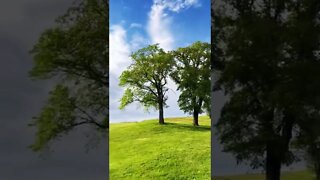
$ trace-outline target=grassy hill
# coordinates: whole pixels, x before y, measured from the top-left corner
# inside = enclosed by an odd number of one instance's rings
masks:
[[[203,180],[210,179],[210,119],[207,117],[200,117],[199,122],[201,126],[197,127],[192,126],[192,117],[184,118],[165,118],[166,125],[159,125],[157,120],[149,120],[141,122],[119,123],[110,125],[110,180],[117,180],[128,179],[133,180],[146,180],[155,179],[160,180],[177,179],[190,179]]]
[[[314,178],[313,174],[311,172],[307,171],[297,171],[295,172],[283,172],[281,176],[281,180],[313,180]],[[252,174],[248,175],[242,175],[223,177],[214,177],[215,180],[265,180],[265,176],[260,174]]]

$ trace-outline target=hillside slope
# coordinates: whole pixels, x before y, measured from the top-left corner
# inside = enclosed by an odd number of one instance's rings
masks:
[[[110,180],[131,179],[129,180],[139,179],[137,180],[162,179],[192,179],[203,180],[210,179],[210,119],[205,116],[199,118],[199,127],[192,126],[192,117],[180,118],[165,118],[166,125],[159,125],[157,120],[149,120],[141,122],[119,123],[110,125],[110,175]]]

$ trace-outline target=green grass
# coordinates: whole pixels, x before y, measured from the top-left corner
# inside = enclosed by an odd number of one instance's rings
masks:
[[[200,117],[199,121],[200,127],[193,127],[191,116],[184,118],[165,118],[166,125],[159,125],[157,120],[149,120],[141,122],[120,123],[112,124],[110,126],[110,180],[120,180],[125,179],[136,180],[169,180],[185,180],[189,179],[204,180],[210,179],[210,121],[208,117]]]
[[[285,172],[283,172],[281,176],[281,180],[314,180],[314,178],[313,174],[309,171],[305,171],[307,170],[303,171]],[[215,180],[265,180],[265,175],[259,174],[251,174],[247,175],[240,175],[220,177],[214,177]]]

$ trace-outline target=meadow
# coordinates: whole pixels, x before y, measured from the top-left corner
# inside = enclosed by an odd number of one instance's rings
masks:
[[[192,117],[174,118],[165,118],[166,125],[159,125],[157,120],[148,120],[140,122],[127,122],[110,124],[110,135],[109,139],[110,145],[110,179],[115,180],[126,179],[135,180],[164,179],[162,180],[173,179],[171,180],[188,179],[205,180],[210,179],[210,153],[211,149],[210,144],[210,119],[206,116],[200,116],[199,121],[200,127],[194,127],[192,124]]]

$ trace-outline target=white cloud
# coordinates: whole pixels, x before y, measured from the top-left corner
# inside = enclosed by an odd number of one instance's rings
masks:
[[[145,46],[149,44],[149,40],[145,38],[140,34],[138,33],[134,33],[131,38],[130,45],[132,51],[135,51],[139,49],[144,47]]]
[[[118,77],[121,73],[123,71],[130,65],[132,60],[130,58],[131,52],[135,51],[141,48],[149,43],[149,41],[142,36],[142,35],[138,33],[134,33],[131,37],[130,42],[128,37],[127,36],[127,32],[123,27],[122,25],[112,25],[110,29],[110,36],[109,34],[110,42],[110,74],[114,75]]]
[[[142,28],[142,25],[138,23],[131,23],[130,26],[130,28]]]
[[[118,76],[130,63],[130,61],[129,57],[131,52],[130,50],[130,46],[127,42],[126,32],[122,26],[120,25],[112,25],[110,29],[110,36],[109,34],[110,42],[110,74]]]
[[[149,13],[149,17],[147,27],[147,31],[150,37],[153,44],[158,43],[159,43],[160,47],[161,47],[166,50],[172,50],[174,46],[174,37],[170,29],[171,23],[172,25],[172,20],[165,11],[167,10],[178,13],[179,12],[184,9],[185,9],[189,8],[193,6],[195,7],[200,6],[198,0],[178,0],[174,1],[170,0],[154,0],[153,4]]]
[[[195,7],[199,7],[200,5],[199,1],[197,0],[165,0],[154,0],[154,4],[159,5],[161,5],[167,8],[171,11],[176,12],[180,12],[181,10],[189,8],[193,6]]]
[[[153,4],[151,8],[151,10],[149,14],[149,19],[147,27],[147,30],[153,44],[158,43],[159,43],[160,47],[161,47],[166,50],[171,50],[173,47],[174,39],[169,27],[171,23],[171,19],[165,15],[164,10],[165,10],[165,6],[161,5]]]

